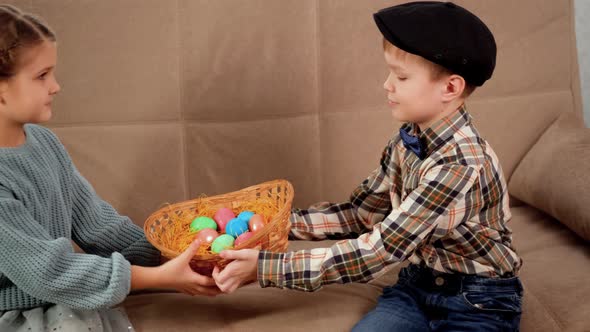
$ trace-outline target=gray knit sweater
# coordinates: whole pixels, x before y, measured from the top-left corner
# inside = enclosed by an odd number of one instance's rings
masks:
[[[54,303],[77,309],[92,309],[108,307],[123,301],[130,290],[130,264],[149,266],[158,264],[159,252],[148,243],[141,228],[135,225],[126,217],[119,215],[112,206],[99,198],[91,186],[77,171],[64,147],[50,130],[36,125],[25,125],[26,141],[22,146],[14,148],[0,148],[0,311],[29,308]],[[80,246],[87,254],[74,253],[70,239]]]

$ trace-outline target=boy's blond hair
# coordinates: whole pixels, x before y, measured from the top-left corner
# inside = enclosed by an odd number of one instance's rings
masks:
[[[415,61],[420,63],[428,68],[431,74],[431,78],[434,80],[439,80],[445,76],[449,76],[455,74],[455,73],[444,67],[432,62],[427,60],[420,56],[409,53],[395,46],[384,38],[383,39],[383,47],[384,51],[393,53],[391,54],[395,57],[405,62],[409,55]],[[466,98],[472,94],[477,87],[466,82],[464,90],[461,96],[462,98]]]

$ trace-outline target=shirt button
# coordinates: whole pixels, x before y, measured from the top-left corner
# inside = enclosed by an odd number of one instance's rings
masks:
[[[440,277],[438,277],[435,279],[435,283],[437,286],[441,286],[444,285],[445,281],[444,278]]]
[[[483,308],[482,304],[474,304],[474,306],[480,309]]]

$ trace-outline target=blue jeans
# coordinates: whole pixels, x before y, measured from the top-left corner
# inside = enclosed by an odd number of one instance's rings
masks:
[[[376,307],[354,326],[352,332],[401,331],[407,332],[418,331],[519,331],[523,287],[518,277],[502,278],[488,278],[475,276],[444,274],[436,272],[429,268],[416,265],[411,265],[401,270],[398,283],[391,287],[385,287]]]

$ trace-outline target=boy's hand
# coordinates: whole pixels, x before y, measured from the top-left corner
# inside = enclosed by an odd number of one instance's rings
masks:
[[[216,265],[213,272],[213,277],[220,290],[226,293],[232,293],[238,288],[243,285],[257,280],[257,274],[259,250],[253,249],[243,249],[238,251],[228,250],[223,251],[219,254],[223,259],[232,260],[221,272]]]
[[[190,246],[180,255],[173,259],[158,267],[158,279],[161,287],[174,289],[181,292],[191,295],[201,295],[214,296],[220,294],[221,292],[212,278],[201,275],[193,271],[189,265],[190,259],[196,254],[201,242],[197,240],[192,242]]]

